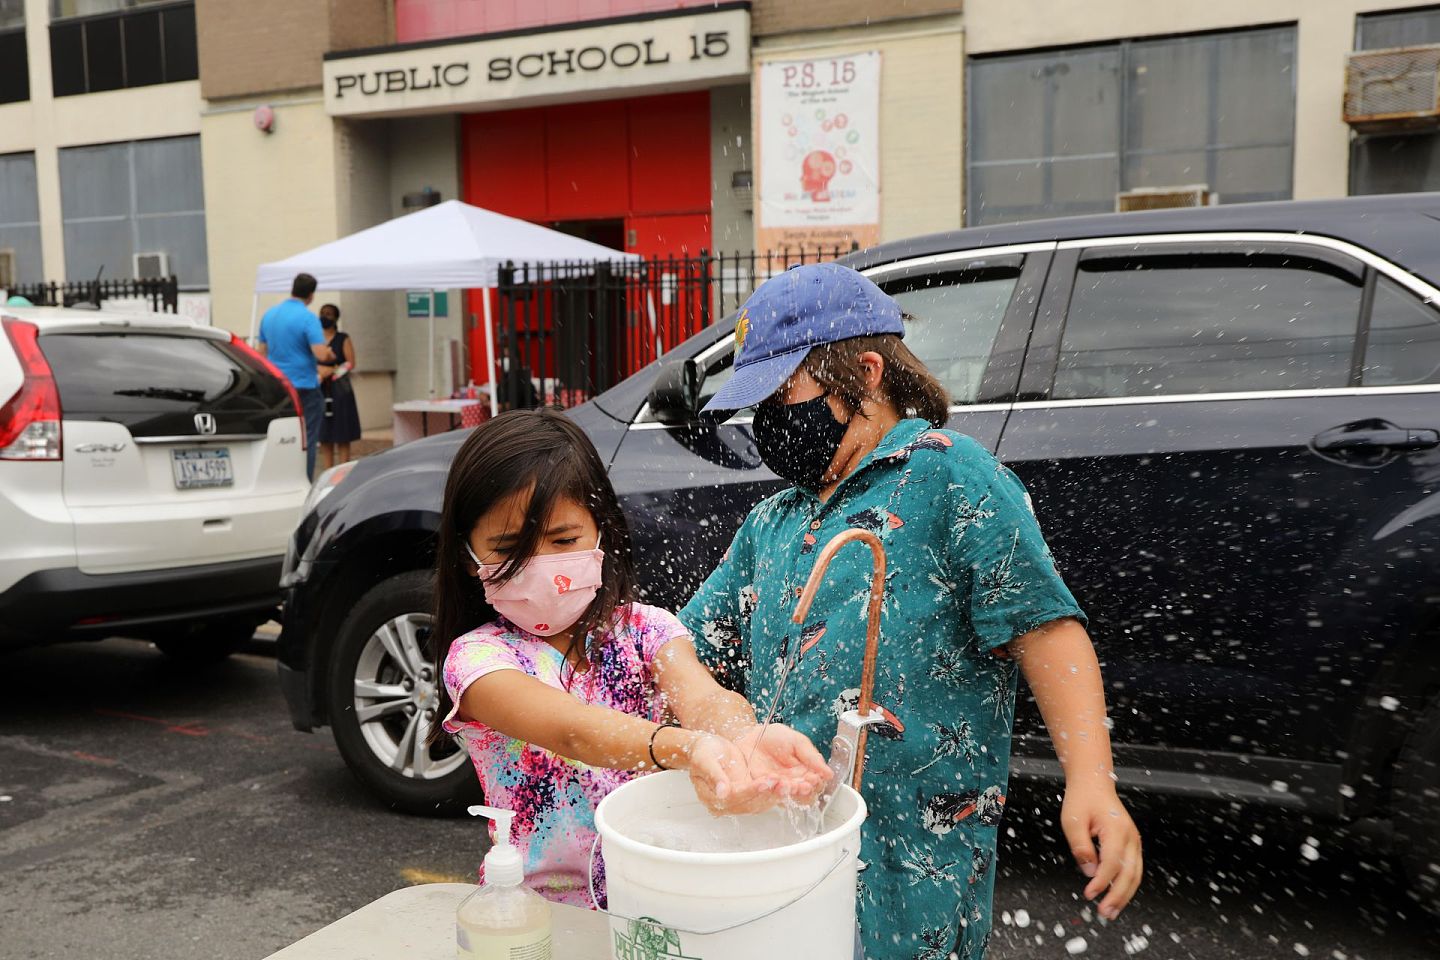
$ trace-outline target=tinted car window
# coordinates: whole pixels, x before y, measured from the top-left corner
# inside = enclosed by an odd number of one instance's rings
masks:
[[[1363,385],[1376,386],[1440,383],[1440,314],[1393,281],[1382,277],[1377,280],[1362,378]]]
[[[887,290],[912,319],[907,322],[905,342],[949,390],[955,404],[973,403],[978,395],[984,371],[998,331],[1020,276],[1020,270],[1017,266],[964,272],[950,275],[934,276],[899,287],[887,284]]]
[[[1117,256],[1081,261],[1063,334],[1053,393],[1056,399],[1071,399],[1341,387],[1347,386],[1363,288],[1358,275],[1327,263],[1290,256],[1239,254],[1206,256]]]
[[[958,272],[884,284],[885,291],[895,298],[907,315],[905,343],[949,389],[956,404],[974,403],[992,346],[1020,275],[1018,256],[1015,265]],[[728,353],[712,363],[701,386],[701,405],[716,393],[733,372],[733,356]]]
[[[270,419],[295,415],[286,387],[229,343],[193,337],[140,334],[55,334],[42,337],[40,345],[53,370],[66,418],[124,423],[135,437],[195,434],[194,413],[214,413],[219,433],[266,433]]]

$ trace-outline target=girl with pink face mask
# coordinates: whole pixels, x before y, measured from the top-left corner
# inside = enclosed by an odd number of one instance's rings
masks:
[[[720,687],[698,660],[688,631],[668,612],[636,602],[628,527],[594,445],[572,421],[552,410],[508,412],[476,429],[457,454],[448,475],[438,536],[434,623],[429,640],[446,718],[430,737],[454,736],[466,747],[490,805],[514,810],[513,840],[524,855],[526,883],[555,901],[588,906],[595,807],[606,794],[636,775],[658,769],[687,770],[700,798],[717,814],[758,812],[788,797],[807,803],[829,777],[823,758],[804,736],[776,724],[763,732],[747,700]]]

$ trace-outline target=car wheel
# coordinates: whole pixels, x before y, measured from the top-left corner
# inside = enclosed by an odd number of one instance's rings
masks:
[[[169,629],[152,637],[155,646],[174,662],[187,666],[201,666],[219,662],[239,650],[252,639],[259,622],[254,617],[240,617],[195,623]]]
[[[1440,916],[1440,698],[1429,704],[1403,744],[1395,768],[1394,801],[1397,850],[1409,882],[1409,890],[1422,906]]]
[[[411,572],[386,579],[364,595],[341,625],[329,662],[328,715],[336,745],[348,766],[363,783],[394,808],[408,813],[437,816],[458,816],[469,804],[481,802],[478,781],[466,752],[449,736],[426,746],[431,727],[443,719],[437,713],[439,682],[425,652],[430,621],[431,586],[429,573]]]

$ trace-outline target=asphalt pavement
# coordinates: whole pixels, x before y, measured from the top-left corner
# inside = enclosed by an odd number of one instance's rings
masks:
[[[0,654],[9,681],[0,705],[0,957],[126,960],[256,960],[400,886],[472,877],[483,846],[480,823],[413,818],[391,812],[364,792],[345,769],[325,730],[311,736],[292,731],[270,659],[257,649],[201,671],[182,671],[145,643],[113,640]],[[1146,839],[1147,882],[1121,921],[1104,925],[1077,899],[1083,882],[1068,864],[1053,820],[1059,805],[1041,789],[1012,790],[996,896],[991,960],[1146,957],[1158,960],[1256,960],[1307,956],[1329,960],[1432,960],[1440,955],[1440,926],[1408,905],[1367,843],[1309,824],[1262,818],[1222,805],[1141,805],[1136,812]]]

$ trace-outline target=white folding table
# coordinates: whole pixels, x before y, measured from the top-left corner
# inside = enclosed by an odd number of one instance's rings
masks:
[[[396,402],[392,407],[393,444],[397,446],[436,433],[442,433],[460,427],[466,410],[483,408],[489,400],[471,399],[422,400]]]
[[[453,883],[415,885],[392,892],[271,955],[267,960],[454,960],[456,954],[454,914],[461,901],[475,889],[473,885]],[[554,960],[609,960],[609,926],[604,914],[571,906],[552,904],[552,938]]]

